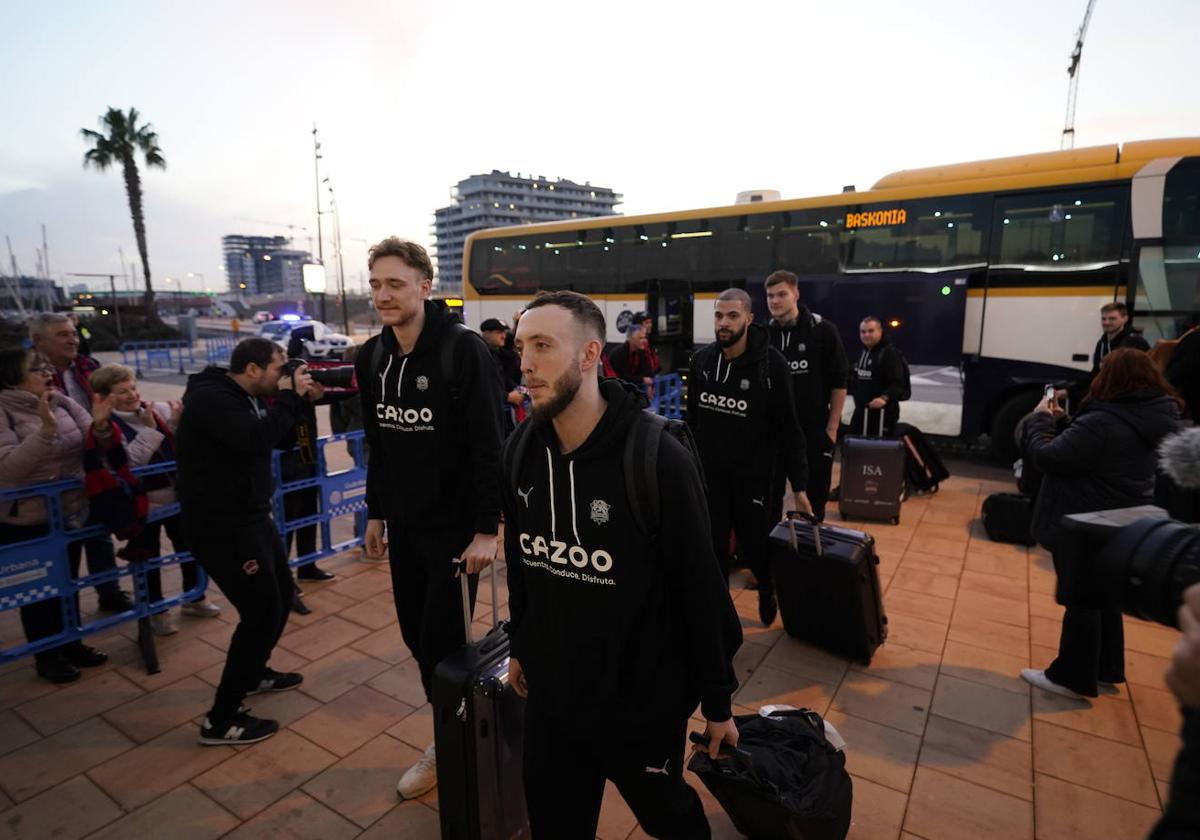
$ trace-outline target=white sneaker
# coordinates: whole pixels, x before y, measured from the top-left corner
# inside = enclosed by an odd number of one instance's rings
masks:
[[[153,634],[159,636],[166,636],[176,634],[178,630],[169,611],[150,616],[150,623]]]
[[[437,783],[435,746],[431,744],[422,757],[403,774],[397,786],[397,792],[402,799],[414,799],[420,797],[434,788]]]
[[[181,608],[182,614],[195,617],[215,617],[220,614],[221,610],[219,606],[211,602],[206,600],[193,602],[184,603]]]
[[[1084,696],[1064,686],[1057,684],[1047,677],[1044,670],[1034,669],[1024,669],[1021,674],[1023,680],[1048,692],[1076,700],[1087,700]]]

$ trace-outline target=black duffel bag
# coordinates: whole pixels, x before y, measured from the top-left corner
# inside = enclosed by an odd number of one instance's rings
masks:
[[[807,710],[780,711],[764,716],[759,714],[735,716],[739,737],[737,753],[714,761],[705,753],[694,754],[687,767],[696,774],[728,814],[737,830],[752,840],[844,840],[851,822],[852,782],[845,768],[845,756],[826,739],[824,722],[818,713]]]

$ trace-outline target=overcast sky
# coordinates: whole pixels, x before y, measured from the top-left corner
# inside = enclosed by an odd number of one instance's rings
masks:
[[[624,213],[727,204],[744,188],[774,188],[791,197],[838,192],[845,183],[864,188],[897,169],[1057,149],[1064,116],[1067,60],[1086,0],[782,2],[468,2],[166,2],[6,2],[0,5],[0,118],[0,233],[10,235],[21,270],[33,274],[41,224],[47,224],[52,273],[120,271],[119,246],[131,260],[136,251],[120,174],[83,171],[80,127],[95,128],[106,106],[137,107],[158,131],[169,168],[143,174],[151,269],[156,282],[195,273],[186,285],[224,290],[219,238],[227,233],[287,234],[283,224],[301,225],[296,245],[305,248],[316,229],[311,128],[319,126],[325,169],[338,191],[348,283],[366,266],[363,242],[395,233],[432,245],[432,214],[460,178],[494,168],[609,185],[625,195]],[[1170,136],[1200,136],[1200,3],[1195,0],[1098,0],[1084,52],[1077,118],[1077,146]]]

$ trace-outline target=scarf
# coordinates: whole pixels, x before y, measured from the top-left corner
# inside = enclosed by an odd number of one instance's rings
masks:
[[[84,485],[92,516],[107,528],[118,539],[131,540],[139,535],[145,527],[149,504],[143,486],[131,471],[123,443],[124,438],[119,425],[110,421],[110,435],[105,439],[97,438],[94,428],[89,428],[84,446]],[[132,548],[128,545],[117,554],[128,561],[149,559],[144,549]]]

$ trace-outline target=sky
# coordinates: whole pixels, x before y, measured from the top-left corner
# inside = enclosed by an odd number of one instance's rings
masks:
[[[729,204],[742,189],[776,189],[786,198],[834,193],[850,183],[862,190],[893,170],[1058,149],[1065,111],[1068,58],[1087,0],[780,2],[639,2],[567,3],[557,0],[399,2],[291,0],[48,3],[2,0],[0,69],[0,234],[9,235],[21,272],[33,274],[45,223],[52,274],[123,272],[118,249],[132,262],[136,248],[120,173],[83,170],[80,128],[95,128],[106,107],[137,108],[158,132],[168,169],[143,172],[150,264],[156,288],[225,288],[219,238],[229,233],[295,235],[298,248],[317,236],[312,127],[320,130],[322,170],[337,190],[348,286],[355,289],[365,266],[365,244],[395,233],[431,246],[433,214],[461,178],[495,169],[588,181],[618,190],[627,214]],[[1199,2],[1195,0],[1097,0],[1083,55],[1076,124],[1076,147],[1161,137],[1200,136]],[[325,216],[326,258],[335,249]]]

